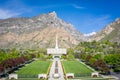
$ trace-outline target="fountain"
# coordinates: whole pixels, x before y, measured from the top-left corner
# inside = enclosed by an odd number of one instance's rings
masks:
[[[55,67],[55,71],[53,77],[55,78],[59,78],[60,76],[58,73],[58,62],[56,60]]]

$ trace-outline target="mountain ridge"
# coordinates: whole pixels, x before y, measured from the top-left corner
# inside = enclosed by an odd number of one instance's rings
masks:
[[[96,33],[96,34],[91,37],[89,41],[93,41],[94,40],[99,41],[108,40],[114,42],[119,42],[120,44],[120,18],[117,18],[115,21],[109,24],[100,31]]]
[[[75,29],[75,28],[72,24],[68,23],[57,17],[57,15],[55,11],[52,12],[47,14],[43,14],[36,16],[35,16],[31,18],[11,18],[0,20],[0,48],[35,48],[43,48],[54,47],[55,45],[55,37],[57,33],[58,35],[58,37],[59,47],[68,48],[73,47],[79,43],[79,42],[88,41],[94,41],[94,40],[98,41],[109,40],[113,42],[118,42],[120,43],[120,23],[120,18],[116,19],[116,20],[105,27],[105,28],[91,36],[86,36]]]
[[[60,39],[59,42],[60,47],[64,47],[67,48],[72,47],[80,42],[85,40],[85,37],[83,40],[84,35],[75,29],[73,25],[69,23],[64,22],[62,19],[58,18],[56,13],[53,10],[53,12],[46,14],[44,14],[30,18],[13,18],[5,19],[0,21],[0,48],[12,48],[16,47],[25,48],[46,48],[52,46],[50,47],[54,47],[54,42],[56,34],[59,34]],[[46,35],[51,34],[48,36]]]

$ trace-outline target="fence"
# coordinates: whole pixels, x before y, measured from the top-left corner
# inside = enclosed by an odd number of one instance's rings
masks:
[[[83,73],[85,74],[81,73],[83,74],[78,73],[74,73],[74,77],[91,77],[91,74],[89,73]]]
[[[102,76],[96,77],[91,77],[91,74],[89,73],[83,73],[85,74],[81,73],[83,74],[78,73],[74,73],[74,79],[78,79],[87,80],[112,80],[114,79],[109,79],[101,77]]]
[[[38,78],[38,75],[32,75],[34,74],[30,75],[31,74],[27,75],[28,74],[24,75],[20,74],[20,76],[18,73],[18,78]]]
[[[18,73],[18,79],[17,80],[47,80],[47,79],[38,79],[38,75],[34,75],[32,74],[31,75],[30,74],[28,75],[26,74],[26,75],[22,75],[22,74],[19,75]],[[8,78],[6,80],[9,80]],[[14,80],[13,78],[12,80]],[[10,80],[11,80],[11,79]]]

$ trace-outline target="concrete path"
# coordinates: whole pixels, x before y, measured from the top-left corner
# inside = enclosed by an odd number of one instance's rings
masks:
[[[48,80],[64,80],[64,75],[62,67],[60,60],[61,59],[55,58],[54,57],[53,61],[50,71]],[[58,73],[60,77],[56,79],[54,79],[53,74],[54,76],[55,68],[55,64],[56,60],[58,63]]]
[[[53,76],[55,69],[55,61],[53,60],[50,71],[48,80],[54,80]]]
[[[112,75],[118,78],[118,80],[120,80],[120,73],[116,73],[111,71],[111,75]]]

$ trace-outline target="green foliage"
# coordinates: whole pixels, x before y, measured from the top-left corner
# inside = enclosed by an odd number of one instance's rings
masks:
[[[97,59],[93,57],[90,59],[90,63],[92,66],[94,62],[98,60]]]
[[[67,56],[68,54],[67,59],[69,60],[73,60],[75,58],[74,49],[73,48],[69,48],[67,51]],[[67,57],[63,56],[61,57],[65,58]]]
[[[71,53],[68,54],[68,59],[71,60],[75,59],[74,58],[74,55]]]
[[[67,54],[74,54],[74,49],[71,48],[67,50]]]
[[[120,72],[120,66],[115,68],[114,69],[115,72]]]
[[[86,62],[89,62],[92,57],[91,55],[87,55],[86,60]]]
[[[46,59],[52,59],[52,55],[47,55]]]
[[[98,60],[98,59],[102,59],[102,54],[96,54],[95,53],[94,58]]]
[[[26,55],[26,56],[28,60],[32,59],[32,56],[29,54]]]
[[[66,55],[62,55],[61,58],[62,59],[67,59],[67,56]]]
[[[120,71],[120,54],[108,54],[104,57],[104,61],[108,64],[112,66],[113,66],[113,70],[116,71]]]
[[[83,60],[86,60],[87,54],[83,54],[82,57]]]
[[[112,43],[108,40],[100,42],[92,41],[94,42],[82,42],[78,44],[79,45],[75,47],[75,51],[76,50],[81,52],[82,50],[82,52],[90,54],[91,53],[103,52],[106,53],[111,51],[115,51],[113,52],[117,51],[118,52],[119,51],[119,47],[120,45],[117,43]]]
[[[15,58],[19,56],[20,55],[18,50],[14,49],[8,50],[10,49],[0,49],[0,63],[5,60],[12,58]]]
[[[45,48],[41,48],[37,50],[39,53],[43,53],[46,54],[47,52]]]
[[[38,57],[39,59],[39,53],[34,53],[37,59]]]
[[[0,53],[0,63],[5,60],[7,59],[7,58],[6,54],[2,53]]]
[[[45,57],[44,53],[40,53],[39,59],[40,58],[41,59],[45,59]]]

